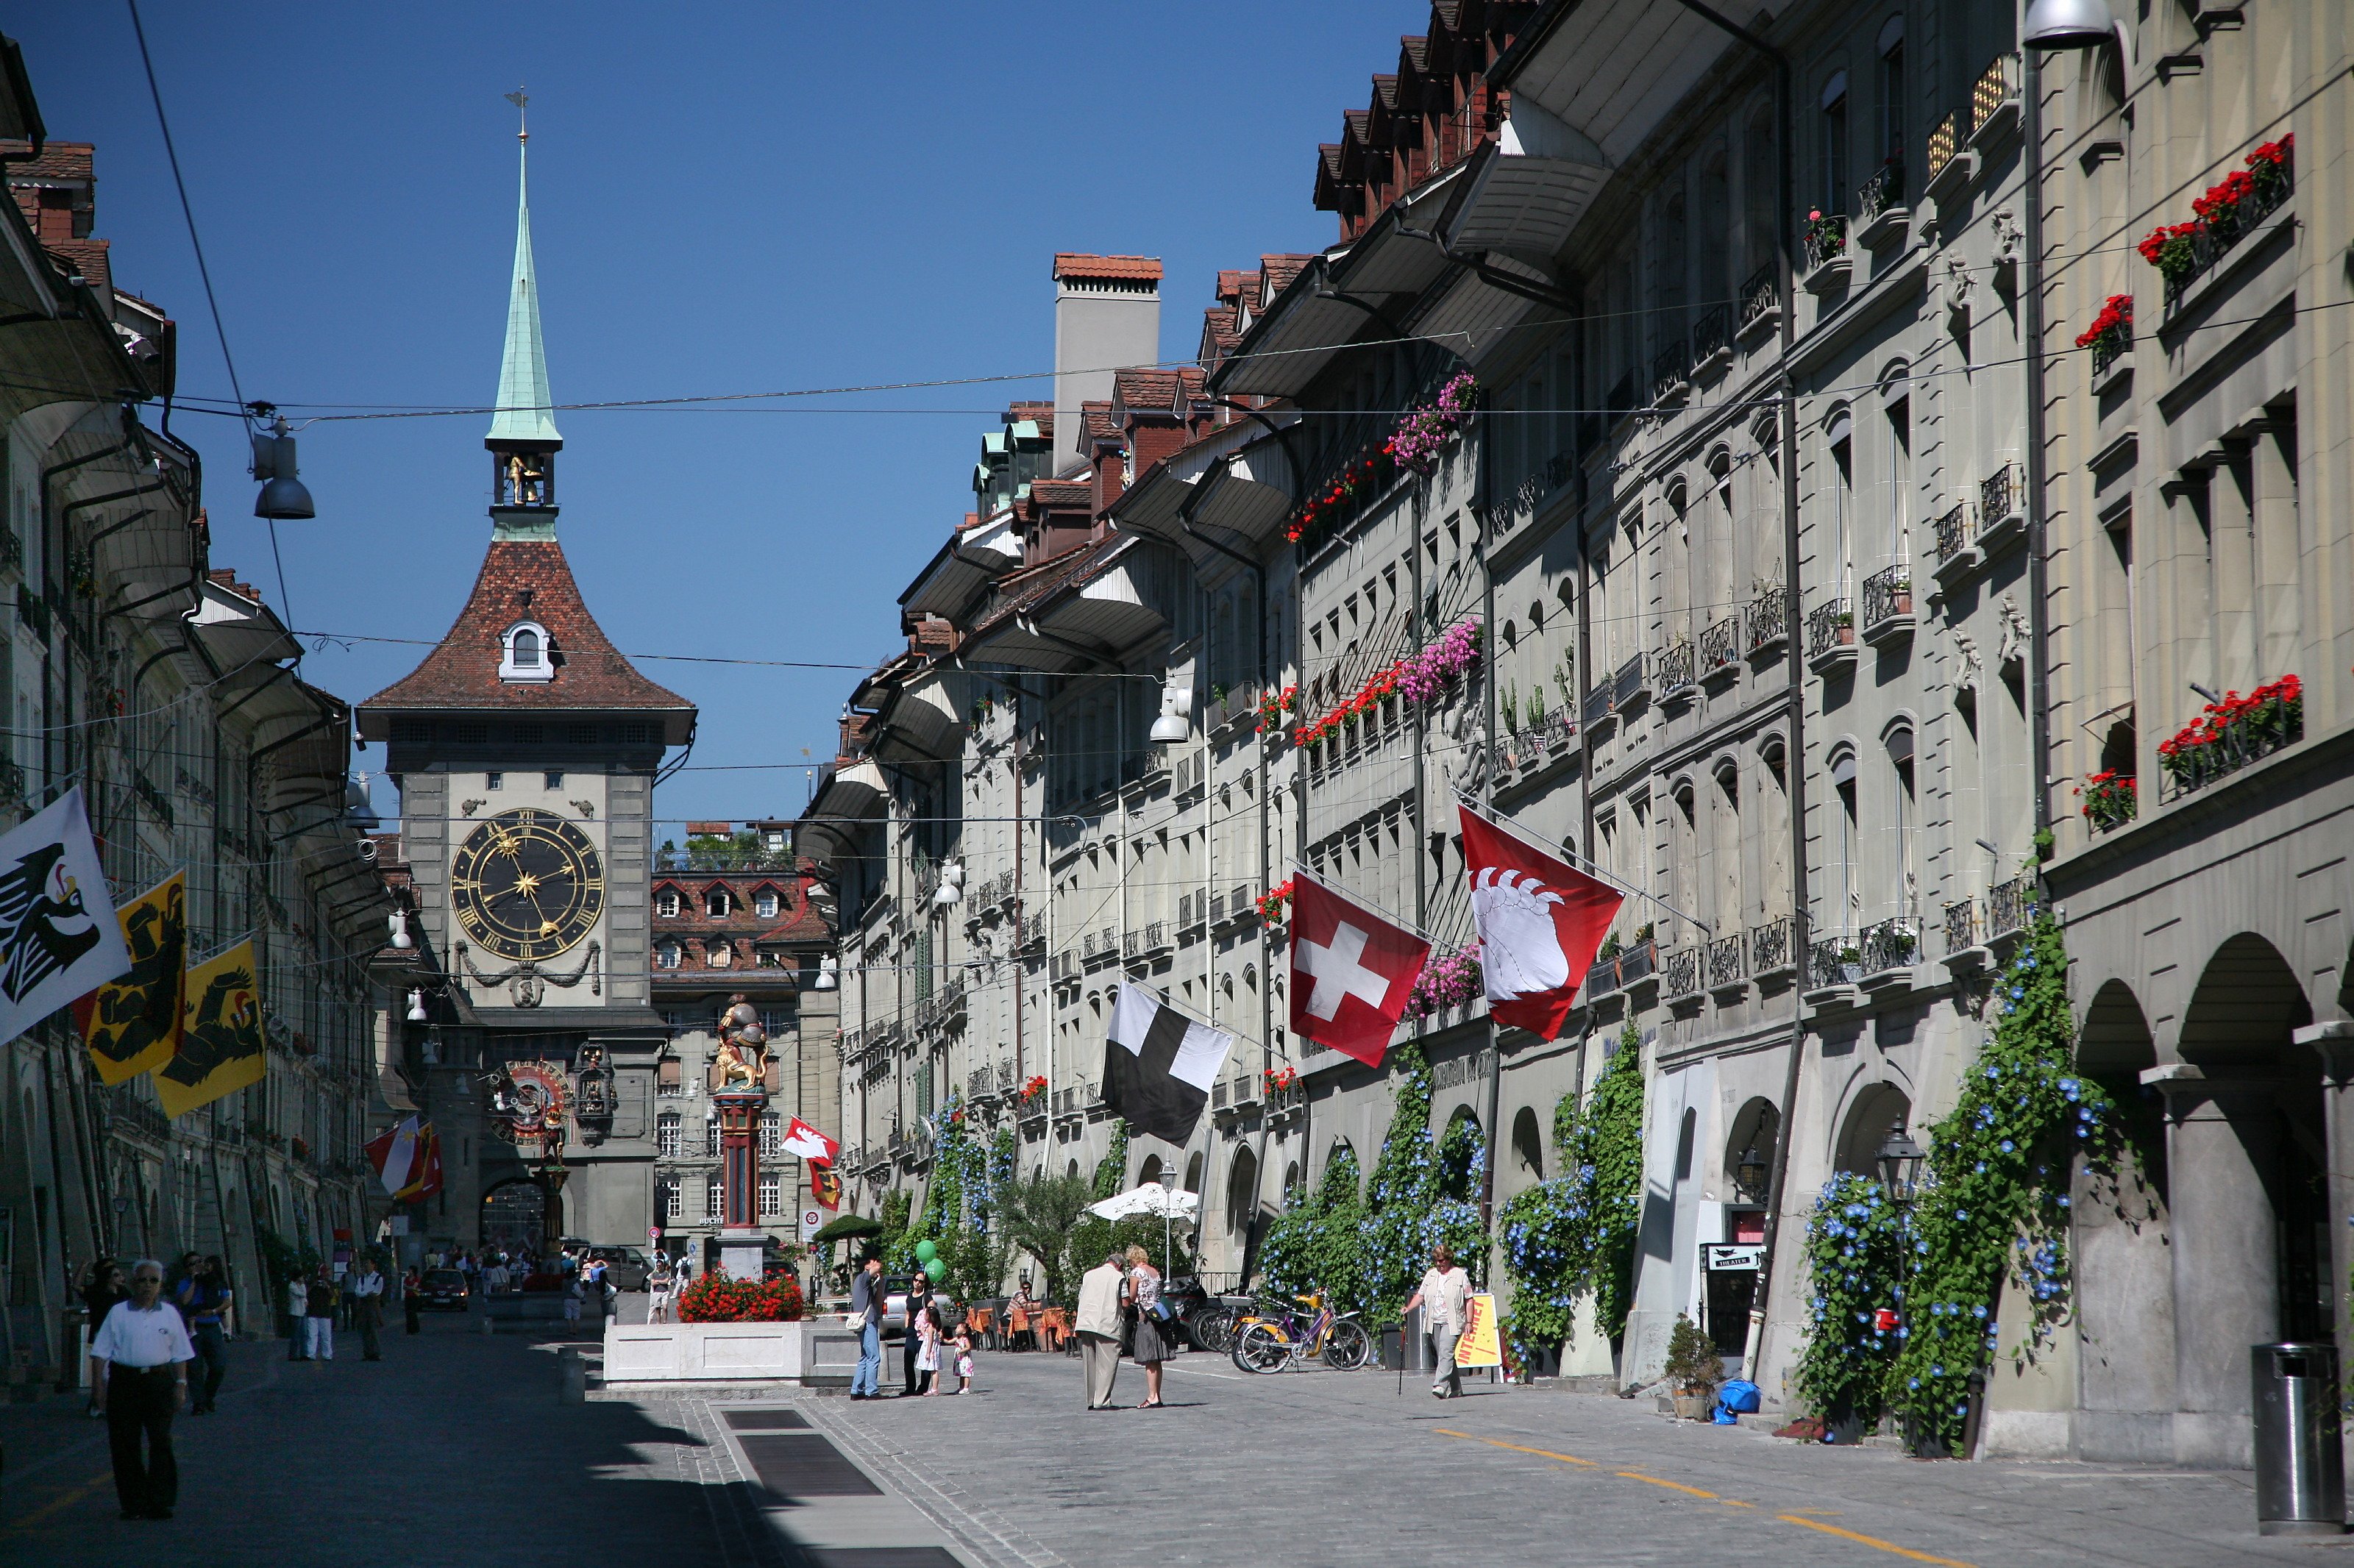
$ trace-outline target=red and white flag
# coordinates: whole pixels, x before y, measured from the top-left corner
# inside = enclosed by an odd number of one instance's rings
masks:
[[[366,1153],[387,1192],[398,1202],[413,1202],[431,1195],[442,1190],[443,1179],[439,1139],[432,1124],[411,1116],[365,1146]]]
[[[1291,921],[1290,1030],[1370,1065],[1378,1066],[1431,948],[1430,942],[1310,877],[1296,878]]]
[[[1605,935],[1625,898],[1623,894],[1465,807],[1458,809],[1473,914],[1479,935],[1482,975],[1492,1018],[1551,1039],[1556,1038]]]
[[[838,1143],[797,1118],[792,1118],[779,1143],[780,1151],[812,1162],[832,1163],[838,1152]]]

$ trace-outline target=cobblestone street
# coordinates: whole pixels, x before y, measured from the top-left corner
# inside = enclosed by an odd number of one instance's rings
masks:
[[[1796,1446],[1751,1429],[1672,1425],[1631,1401],[1472,1383],[1464,1400],[1441,1407],[1410,1378],[1312,1372],[1257,1380],[1203,1356],[1172,1363],[1166,1412],[1082,1412],[1077,1362],[1049,1355],[984,1355],[974,1397],[861,1404],[832,1397],[558,1401],[555,1340],[479,1334],[472,1318],[431,1319],[421,1340],[391,1337],[385,1363],[288,1364],[278,1341],[242,1345],[218,1415],[175,1424],[184,1480],[177,1519],[166,1524],[118,1521],[101,1430],[67,1397],[0,1409],[8,1452],[0,1563],[75,1568],[161,1552],[211,1564],[285,1567],[342,1559],[371,1542],[425,1561],[488,1565],[696,1563],[860,1568],[1084,1564],[1362,1564],[1469,1550],[1497,1561],[1618,1564],[1734,1561],[1830,1568],[1903,1562],[1970,1565],[2121,1564],[2155,1568],[2316,1561],[2315,1546],[2256,1538],[2247,1476],[2055,1464],[1916,1462],[1892,1451]],[[1117,1391],[1126,1404],[1142,1396],[1132,1365]]]

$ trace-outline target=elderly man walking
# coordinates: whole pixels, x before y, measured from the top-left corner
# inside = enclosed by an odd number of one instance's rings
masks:
[[[164,1269],[155,1259],[141,1259],[133,1266],[131,1299],[114,1305],[93,1338],[89,1356],[93,1403],[108,1423],[111,1456],[123,1520],[170,1519],[176,1499],[177,1472],[170,1437],[171,1417],[188,1394],[187,1370],[196,1353],[180,1313],[162,1299]]]
[[[1088,1410],[1110,1409],[1121,1347],[1121,1296],[1123,1281],[1120,1252],[1112,1251],[1098,1266],[1083,1276],[1074,1329],[1080,1341]]]

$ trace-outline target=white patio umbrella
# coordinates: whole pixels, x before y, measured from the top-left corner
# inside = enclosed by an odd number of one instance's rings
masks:
[[[1159,1217],[1164,1222],[1164,1273],[1173,1263],[1173,1240],[1170,1234],[1173,1223],[1196,1224],[1201,1204],[1198,1193],[1151,1181],[1088,1206],[1088,1212],[1106,1219],[1118,1220],[1134,1217]]]

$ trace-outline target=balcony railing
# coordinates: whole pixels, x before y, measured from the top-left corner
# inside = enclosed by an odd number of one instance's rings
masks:
[[[1651,978],[1657,969],[1658,950],[1655,943],[1648,940],[1629,945],[1624,949],[1618,959],[1618,983],[1621,988],[1630,987]]]
[[[1994,528],[2019,511],[2021,498],[2017,464],[2006,462],[1980,483],[1980,531]]]
[[[1789,967],[1790,960],[1791,920],[1785,916],[1753,928],[1750,934],[1750,953],[1755,973],[1763,975]]]
[[[1812,938],[1808,945],[1808,988],[1811,990],[1855,983],[1861,979],[1863,972],[1861,953],[1853,936],[1843,933]]]
[[[1744,332],[1753,324],[1778,308],[1778,282],[1776,265],[1770,261],[1751,274],[1743,281],[1738,297],[1740,313],[1739,329]]]
[[[1651,381],[1651,398],[1654,403],[1665,402],[1687,384],[1688,362],[1683,341],[1676,340],[1666,344],[1654,358]]]
[[[1946,956],[1959,953],[1978,945],[1978,916],[1976,900],[1967,897],[1946,905],[1943,910],[1944,938]]]
[[[1978,77],[1972,89],[1972,134],[1986,128],[2006,106],[2014,102],[2020,93],[2013,55],[2004,54],[1997,57]]]
[[[1701,673],[1705,674],[1734,663],[1738,656],[1740,629],[1737,618],[1729,616],[1712,624],[1702,631],[1700,647]]]
[[[1911,967],[1919,956],[1919,931],[1917,922],[1906,917],[1896,917],[1867,927],[1862,933],[1861,946],[1864,973],[1868,976]]]
[[[1661,959],[1662,996],[1670,1000],[1695,995],[1701,988],[1701,951],[1698,948],[1686,947],[1670,949]]]
[[[1753,655],[1782,642],[1789,636],[1794,599],[1789,590],[1777,585],[1769,587],[1748,607],[1749,639],[1748,650]]]
[[[1958,503],[1938,518],[1935,525],[1935,550],[1940,562],[1953,559],[1968,543],[1967,506]]]
[[[1848,251],[1848,220],[1843,215],[1829,214],[1809,221],[1805,238],[1805,268],[1810,273],[1826,264],[1844,258]]]
[[[1617,672],[1613,683],[1613,700],[1615,708],[1625,709],[1646,689],[1646,662],[1644,654],[1638,652],[1628,660]]]
[[[2293,163],[2284,157],[2278,180],[2260,182],[2232,206],[2207,218],[2191,237],[2193,264],[2183,275],[2168,281],[2165,291],[2165,309],[2169,313],[2178,308],[2186,291],[2239,242],[2253,231],[2295,192]]]
[[[1925,174],[1930,181],[1935,182],[1951,161],[1957,148],[1959,137],[1958,115],[1949,111],[1930,132],[1926,143]]]
[[[1902,204],[1904,193],[1904,166],[1900,159],[1891,158],[1859,187],[1857,197],[1857,219],[1860,226],[1869,227],[1879,216]]]
[[[2031,895],[2024,876],[2010,879],[1991,888],[1988,899],[1987,936],[1990,939],[2016,933],[2024,928],[2031,907]]]
[[[1898,564],[1873,574],[1863,584],[1863,631],[1867,639],[1901,619],[1909,620],[1914,610],[1909,565]]]
[[[1662,694],[1692,685],[1694,678],[1693,648],[1690,640],[1679,640],[1662,650],[1657,657],[1658,679]]]
[[[1708,983],[1712,988],[1729,987],[1745,980],[1747,973],[1745,945],[1743,934],[1735,932],[1710,942],[1707,951]]]
[[[1695,319],[1691,333],[1691,358],[1696,367],[1727,346],[1729,339],[1727,313],[1725,305],[1719,304],[1705,311]]]
[[[1585,695],[1582,712],[1582,722],[1589,728],[1601,723],[1613,713],[1613,683],[1605,681],[1589,689]]]
[[[2159,758],[2168,796],[2179,800],[2303,739],[2302,700],[2274,697],[2227,720],[2210,718],[2195,724],[2160,750]]]
[[[1808,614],[1808,655],[1810,660],[1819,659],[1841,648],[1851,646],[1855,640],[1852,608],[1849,600],[1839,598],[1818,606]]]

